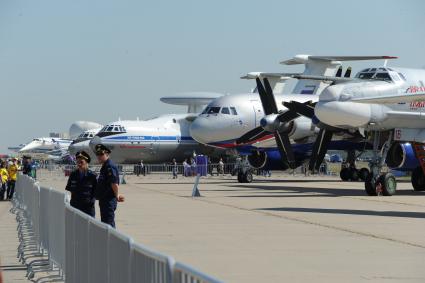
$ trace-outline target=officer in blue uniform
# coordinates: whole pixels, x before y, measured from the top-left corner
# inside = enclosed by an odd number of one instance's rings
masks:
[[[68,182],[65,189],[71,192],[71,198],[70,202],[71,206],[76,208],[89,215],[95,218],[95,199],[94,195],[97,184],[97,179],[96,175],[92,171],[88,169],[88,165],[91,159],[88,153],[84,151],[76,152],[77,169],[71,172]]]
[[[111,150],[102,144],[95,145],[95,153],[97,157],[99,162],[102,166],[100,170],[98,181],[95,193],[96,199],[99,199],[99,204],[101,216],[101,221],[105,223],[110,225],[115,228],[115,211],[117,207],[117,202],[123,202],[125,197],[119,194],[119,175],[118,170],[115,164],[110,160],[109,155],[111,152]]]

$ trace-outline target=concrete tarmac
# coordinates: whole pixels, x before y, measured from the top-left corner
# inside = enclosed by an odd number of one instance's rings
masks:
[[[190,198],[194,179],[180,177],[175,181],[168,175],[151,174],[145,177],[126,176],[127,185],[121,185],[121,191],[126,197],[126,202],[120,204],[117,213],[117,228],[137,241],[169,255],[200,270],[227,282],[425,282],[425,192],[413,192],[410,182],[399,182],[397,195],[390,197],[370,197],[365,195],[362,182],[342,182],[336,177],[317,177],[293,176],[275,172],[271,178],[259,177],[251,184],[240,184],[231,176],[202,178],[199,186],[202,197]],[[60,174],[39,172],[40,183],[63,190],[67,179]]]

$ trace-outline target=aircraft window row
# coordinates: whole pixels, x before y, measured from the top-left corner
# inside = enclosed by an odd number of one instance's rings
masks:
[[[219,113],[227,115],[237,115],[237,112],[235,107],[221,107],[223,108],[217,107],[208,107],[200,114],[217,114]]]

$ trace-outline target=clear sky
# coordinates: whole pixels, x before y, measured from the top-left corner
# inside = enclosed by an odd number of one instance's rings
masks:
[[[74,120],[88,120],[103,123],[121,119],[147,118],[157,114],[184,112],[185,108],[161,104],[159,97],[192,91],[207,91],[227,93],[245,92],[253,87],[252,82],[238,79],[245,73],[251,71],[299,71],[277,63],[296,54],[333,55],[395,55],[401,58],[389,65],[417,68],[425,67],[425,1],[323,1],[187,1],[37,0],[1,0],[0,5],[0,103],[2,120],[0,130],[0,152],[7,152],[7,146],[27,142],[34,137],[45,136],[51,131],[66,132]],[[365,62],[353,65],[356,72],[359,67],[382,62]]]

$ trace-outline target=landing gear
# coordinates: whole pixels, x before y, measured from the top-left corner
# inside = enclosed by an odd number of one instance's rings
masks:
[[[369,174],[369,169],[365,168],[362,168],[359,170],[355,168],[349,167],[345,167],[347,168],[342,168],[340,172],[340,176],[341,180],[346,181],[358,181],[360,180],[364,182]]]
[[[367,176],[371,173],[370,172],[368,168],[361,168],[358,172],[359,179],[363,181],[366,181]]]
[[[419,166],[412,172],[411,181],[414,191],[425,191],[425,176],[423,172],[422,167]]]
[[[350,150],[348,151],[347,152],[347,158],[346,162],[342,163],[341,167],[340,176],[341,180],[346,181],[365,181],[368,174],[369,174],[369,170],[366,168],[361,168],[359,171],[356,167],[356,154],[354,150]]]
[[[365,190],[368,196],[374,196],[379,195],[390,196],[396,194],[397,183],[395,177],[390,173],[386,173],[380,174],[383,166],[389,149],[391,144],[392,136],[392,132],[389,133],[387,141],[383,145],[381,150],[379,153],[379,145],[381,136],[381,132],[374,132],[373,153],[374,155],[370,164],[371,171],[367,176],[365,180]]]
[[[253,180],[252,168],[249,164],[246,158],[240,163],[240,167],[238,169],[237,179],[239,183],[251,183]]]
[[[253,180],[253,176],[251,172],[249,171],[248,171],[244,173],[243,172],[239,172],[238,175],[238,182],[241,183],[251,183]]]

